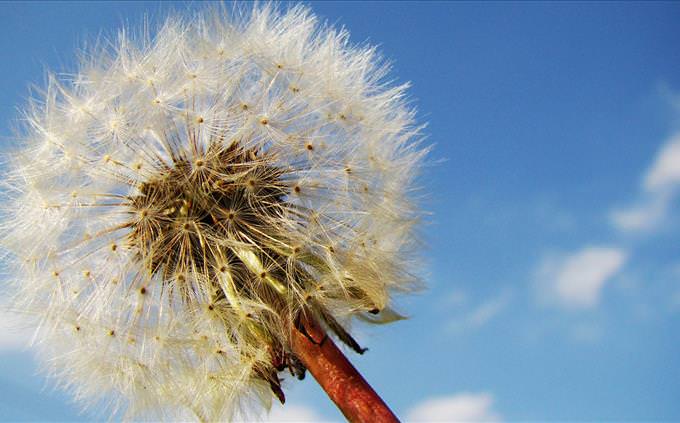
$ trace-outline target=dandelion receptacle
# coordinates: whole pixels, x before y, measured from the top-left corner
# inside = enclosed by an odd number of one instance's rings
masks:
[[[13,292],[11,308],[36,327],[35,347],[49,371],[84,403],[107,402],[112,413],[127,418],[226,420],[250,416],[275,399],[285,401],[282,371],[302,379],[309,370],[351,421],[392,421],[396,419],[344,357],[329,335],[358,353],[365,352],[350,332],[353,319],[382,323],[400,318],[391,308],[393,295],[417,288],[415,227],[421,215],[414,201],[414,179],[426,153],[414,112],[405,102],[406,86],[387,83],[388,67],[372,47],[351,45],[346,31],[321,25],[307,7],[294,6],[284,10],[272,5],[207,8],[190,17],[170,16],[156,29],[121,31],[116,39],[91,50],[68,77],[51,75],[43,94],[29,103],[19,144],[5,159],[2,240]],[[324,374],[324,366],[337,366],[339,380]]]

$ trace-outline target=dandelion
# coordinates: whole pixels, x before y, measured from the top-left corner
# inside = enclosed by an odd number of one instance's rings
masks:
[[[136,37],[123,30],[116,41],[93,50],[71,76],[51,76],[41,99],[30,102],[20,148],[7,157],[2,234],[13,292],[12,308],[27,316],[36,327],[34,343],[49,372],[86,405],[107,404],[113,416],[140,418],[214,421],[247,417],[276,398],[284,402],[283,371],[301,379],[309,369],[350,420],[395,418],[384,404],[363,398],[372,392],[328,337],[328,332],[359,354],[365,351],[349,332],[352,319],[383,323],[400,318],[389,306],[395,293],[410,291],[419,281],[413,270],[413,229],[419,214],[413,202],[413,180],[424,154],[413,112],[404,102],[405,85],[393,86],[385,81],[388,69],[372,47],[351,46],[346,31],[321,26],[306,7],[296,6],[283,12],[267,4],[229,13],[219,8],[207,9],[190,19],[171,17],[155,31],[146,30]],[[335,375],[324,374],[324,366],[335,366]]]

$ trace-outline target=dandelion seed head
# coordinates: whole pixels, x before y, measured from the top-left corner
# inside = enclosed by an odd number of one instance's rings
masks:
[[[302,378],[305,369],[290,347],[290,333],[301,313],[312,313],[327,329],[356,351],[363,351],[350,335],[349,324],[356,318],[380,323],[395,319],[390,304],[395,293],[409,291],[417,285],[415,230],[420,214],[414,202],[414,181],[425,154],[414,111],[405,105],[405,86],[385,83],[388,69],[372,47],[351,45],[346,31],[322,26],[306,7],[296,6],[282,11],[269,4],[241,10],[207,9],[188,19],[170,17],[151,35],[135,37],[122,30],[115,42],[91,52],[70,77],[51,76],[42,97],[31,102],[25,113],[27,125],[20,147],[8,156],[1,230],[13,292],[13,308],[29,317],[37,328],[35,343],[48,371],[88,405],[105,399],[113,412],[132,418],[223,420],[249,412],[251,402],[266,406],[282,393],[280,370]]]

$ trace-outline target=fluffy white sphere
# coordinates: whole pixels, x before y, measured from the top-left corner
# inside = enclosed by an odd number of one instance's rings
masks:
[[[420,214],[413,203],[413,180],[425,154],[412,111],[404,104],[405,85],[393,86],[385,81],[387,70],[372,47],[351,46],[347,32],[321,26],[306,7],[293,7],[283,13],[268,5],[231,14],[222,9],[207,9],[191,19],[170,18],[151,36],[132,37],[125,31],[109,46],[92,51],[69,80],[50,77],[43,99],[32,101],[21,146],[8,157],[2,231],[14,292],[12,308],[32,318],[37,327],[36,344],[50,371],[87,404],[103,399],[128,417],[216,420],[231,419],[251,399],[268,405],[273,395],[283,396],[277,372],[287,368],[300,377],[306,371],[289,347],[289,333],[301,313],[311,313],[350,347],[362,351],[346,330],[353,316],[380,323],[395,318],[389,307],[392,293],[413,288],[414,228]]]

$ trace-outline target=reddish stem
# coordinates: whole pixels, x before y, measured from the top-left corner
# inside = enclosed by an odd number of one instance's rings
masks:
[[[292,330],[292,345],[294,352],[348,420],[353,423],[399,423],[398,419],[378,395],[358,372],[319,325],[309,316],[301,316],[299,328]]]

